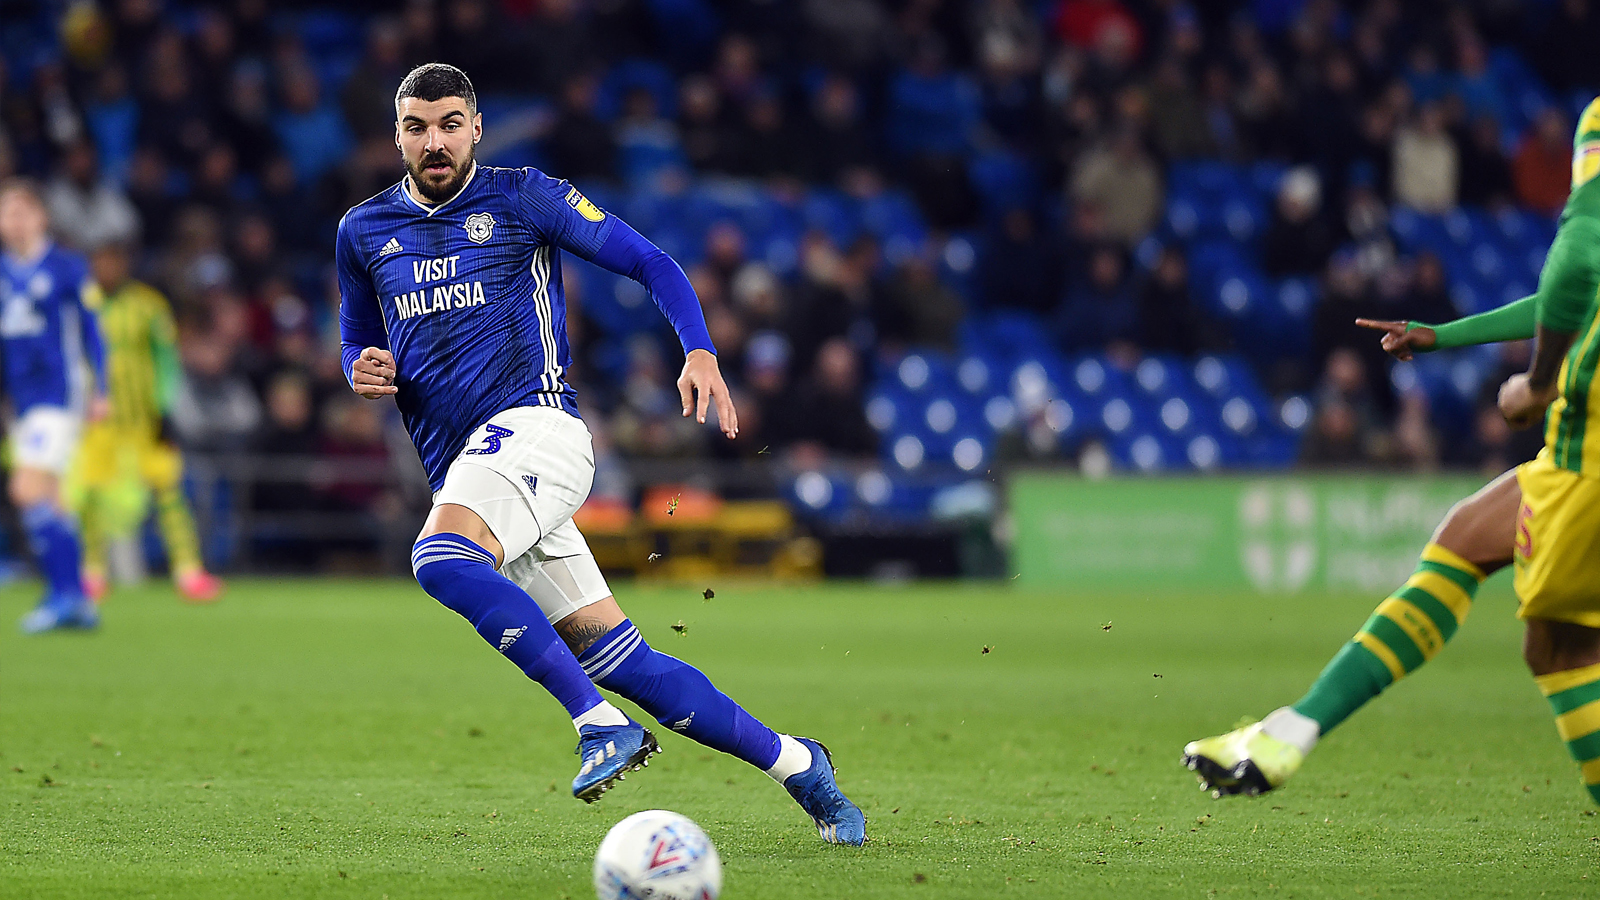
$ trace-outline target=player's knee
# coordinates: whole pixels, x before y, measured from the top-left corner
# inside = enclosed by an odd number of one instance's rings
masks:
[[[412,562],[414,576],[424,591],[448,606],[456,593],[452,588],[463,577],[475,569],[493,570],[493,558],[482,548],[456,534],[440,534],[421,538],[413,545]]]
[[[1600,664],[1600,630],[1571,623],[1529,618],[1523,645],[1523,658],[1533,675],[1538,676]]]

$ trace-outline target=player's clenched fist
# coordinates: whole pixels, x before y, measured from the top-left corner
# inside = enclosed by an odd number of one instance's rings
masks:
[[[360,357],[352,364],[351,381],[354,392],[365,399],[373,400],[396,393],[398,389],[394,384],[396,373],[394,358],[390,351],[374,347],[367,347],[361,353]]]

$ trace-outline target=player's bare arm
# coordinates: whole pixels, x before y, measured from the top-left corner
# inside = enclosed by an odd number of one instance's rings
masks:
[[[396,373],[394,358],[390,351],[375,347],[364,348],[359,358],[352,363],[351,382],[353,391],[364,399],[375,400],[397,393],[398,389],[394,384]]]
[[[1427,352],[1435,349],[1436,333],[1433,328],[1421,324],[1411,328],[1412,324],[1405,321],[1379,320],[1359,318],[1354,321],[1357,326],[1382,332],[1381,343],[1383,350],[1401,361],[1410,361],[1416,352]]]
[[[677,385],[683,406],[683,416],[689,416],[692,409],[698,422],[705,423],[709,406],[714,402],[720,428],[729,439],[736,438],[738,431],[737,413],[722,375],[715,355],[703,349],[695,349],[686,354],[685,363]]]
[[[1536,349],[1528,371],[1514,375],[1503,384],[1498,395],[1498,407],[1508,423],[1514,428],[1526,428],[1536,424],[1559,393],[1557,378],[1562,364],[1575,337],[1575,333],[1559,332],[1540,324]]]

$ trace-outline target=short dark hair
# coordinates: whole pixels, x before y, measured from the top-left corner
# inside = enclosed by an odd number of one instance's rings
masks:
[[[0,197],[4,197],[12,193],[20,193],[26,195],[37,205],[41,207],[45,206],[43,192],[38,182],[31,178],[24,176],[14,176],[0,181]]]
[[[400,84],[395,99],[396,112],[398,116],[402,100],[406,98],[414,98],[425,101],[435,101],[448,97],[460,97],[465,100],[470,113],[476,114],[476,96],[470,80],[462,70],[446,63],[426,63],[411,70]]]

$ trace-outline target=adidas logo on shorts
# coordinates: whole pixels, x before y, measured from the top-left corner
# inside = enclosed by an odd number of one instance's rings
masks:
[[[505,629],[501,640],[498,647],[499,652],[505,652],[527,629],[527,625],[515,628]]]

